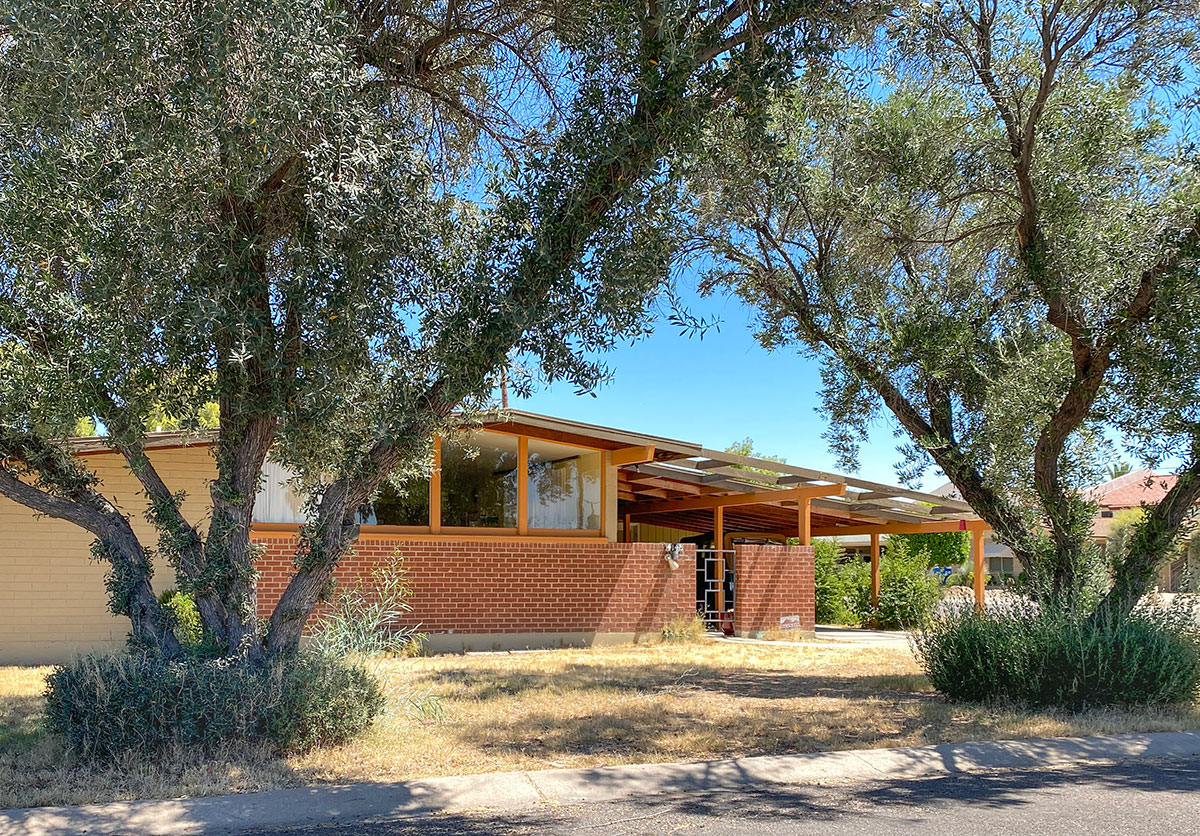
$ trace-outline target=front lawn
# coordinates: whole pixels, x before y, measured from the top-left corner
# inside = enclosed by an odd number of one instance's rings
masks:
[[[813,646],[798,647],[702,642],[370,661],[390,692],[390,710],[371,732],[353,744],[280,760],[260,751],[228,751],[214,762],[183,753],[167,767],[130,763],[99,770],[72,763],[39,726],[42,683],[49,668],[0,668],[0,807],[64,804],[145,797],[170,797],[250,791],[309,784],[379,781],[479,772],[685,760],[990,739],[1200,728],[1200,711],[1110,711],[1065,715],[947,704],[934,694],[907,650]]]

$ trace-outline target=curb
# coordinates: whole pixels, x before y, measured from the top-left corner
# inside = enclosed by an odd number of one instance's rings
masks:
[[[74,807],[53,807],[0,810],[0,836],[190,836],[194,834],[231,834],[262,827],[290,827],[481,810],[516,812],[548,804],[562,805],[611,801],[629,797],[754,788],[763,784],[796,784],[835,780],[896,780],[1011,769],[1028,769],[1115,760],[1200,757],[1200,731],[1169,733],[1128,734],[1108,737],[1036,739],[744,758],[717,761],[525,772],[495,773],[390,783],[286,789],[260,793],[174,800],[121,802]]]

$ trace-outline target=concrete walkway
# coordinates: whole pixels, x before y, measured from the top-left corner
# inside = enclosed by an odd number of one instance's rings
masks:
[[[876,630],[830,625],[817,625],[815,631],[817,639],[870,647],[909,648],[909,633],[902,631],[894,631]]]
[[[475,811],[507,812],[534,811],[541,806],[616,801],[627,798],[820,782],[918,778],[1011,769],[1036,769],[1085,763],[1200,756],[1200,731],[1073,739],[1040,739],[761,757],[693,763],[489,774],[383,784],[301,788],[251,794],[192,799],[129,802],[84,806],[0,811],[0,836],[174,836],[241,833],[251,829],[395,819],[421,815]]]
[[[908,632],[873,630],[832,625],[816,625],[813,639],[793,641],[774,639],[761,639],[748,637],[726,636],[716,632],[706,633],[706,638],[713,641],[735,644],[754,644],[775,646],[828,648],[829,644],[833,642],[859,647],[874,647],[900,649],[911,649]]]

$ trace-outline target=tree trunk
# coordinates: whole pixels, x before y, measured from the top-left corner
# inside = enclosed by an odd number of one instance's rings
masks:
[[[261,655],[262,648],[258,634],[257,603],[254,562],[258,553],[249,539],[262,468],[271,446],[276,422],[273,418],[260,417],[242,420],[226,411],[226,404],[222,403],[222,420],[217,449],[218,478],[211,484],[212,516],[204,548],[206,577],[212,588],[205,592],[219,597],[225,613],[222,634],[216,637],[230,653],[253,659]]]
[[[317,522],[304,526],[297,552],[298,568],[272,612],[267,632],[265,649],[268,656],[292,652],[298,648],[306,624],[328,586],[338,563],[351,549],[361,530],[355,518],[358,506],[365,497],[356,503],[347,481],[343,479],[329,486],[322,497],[317,513]]]
[[[155,596],[150,581],[152,570],[150,560],[127,519],[87,483],[74,482],[69,489],[72,498],[54,495],[24,482],[5,470],[0,470],[0,493],[36,512],[67,521],[87,530],[96,537],[92,550],[95,558],[109,564],[110,573],[106,583],[110,596],[110,607],[115,614],[130,618],[132,638],[137,645],[154,649],[168,657],[178,656],[182,650],[172,631],[170,620]],[[59,477],[65,484],[79,474],[53,471],[54,461],[43,457],[43,478],[51,480]]]
[[[150,562],[127,521],[121,518],[124,525],[108,539],[98,539],[93,546],[93,555],[107,559],[111,568],[109,587],[114,611],[118,610],[129,618],[132,626],[131,635],[135,645],[157,652],[170,659],[182,655],[183,650],[173,631],[169,618],[155,595],[151,585],[152,568]],[[124,601],[120,600],[122,590]]]

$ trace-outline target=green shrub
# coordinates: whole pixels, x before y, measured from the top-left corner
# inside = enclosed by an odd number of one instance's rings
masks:
[[[946,586],[961,586],[973,588],[974,584],[974,571],[973,570],[953,572],[947,580]],[[993,580],[993,576],[989,574],[985,574],[984,579],[985,586],[992,584]]]
[[[403,561],[395,554],[389,562],[373,571],[369,577],[357,579],[353,584],[335,589],[327,602],[327,608],[319,618],[312,632],[312,646],[321,652],[336,656],[354,653],[366,655],[387,654],[410,656],[420,652],[425,636],[399,622],[412,611],[408,599],[412,589],[404,573]]]
[[[1170,609],[1146,608],[1127,616],[1083,615],[1058,611],[1039,612],[1032,604],[991,609],[982,613],[966,607],[928,625],[916,636],[918,654],[933,687],[955,701],[1000,702],[1076,709],[1088,706],[1184,704],[1196,699],[1200,685],[1200,639],[1192,615],[1182,607]]]
[[[204,747],[232,741],[267,742],[281,753],[303,751],[317,746],[345,742],[365,730],[383,708],[384,699],[377,680],[360,666],[317,653],[304,652],[256,667],[240,661],[186,657],[173,661],[142,653],[86,656],[58,668],[47,678],[46,715],[49,729],[63,736],[71,748],[88,758],[111,760],[126,754],[156,756],[184,747]]]
[[[959,566],[971,559],[968,532],[960,531],[907,534],[888,534],[887,542],[888,548],[892,549],[902,545],[907,552],[915,555],[923,552],[927,567],[940,566]]]
[[[857,618],[849,604],[853,587],[853,567],[846,563],[844,550],[836,540],[815,540],[814,545],[814,563],[816,622],[823,624],[857,624]]]
[[[159,597],[160,603],[167,609],[172,620],[172,631],[183,648],[190,651],[198,648],[203,640],[202,624],[198,610],[191,596],[176,590],[168,590]]]
[[[927,619],[940,597],[938,580],[928,574],[927,556],[922,552],[911,553],[903,541],[893,544],[889,541],[888,548],[880,563],[880,591],[878,607],[874,607],[871,600],[869,568],[861,563],[851,576],[853,587],[852,607],[862,625],[883,629],[896,629],[909,628],[920,624]]]

